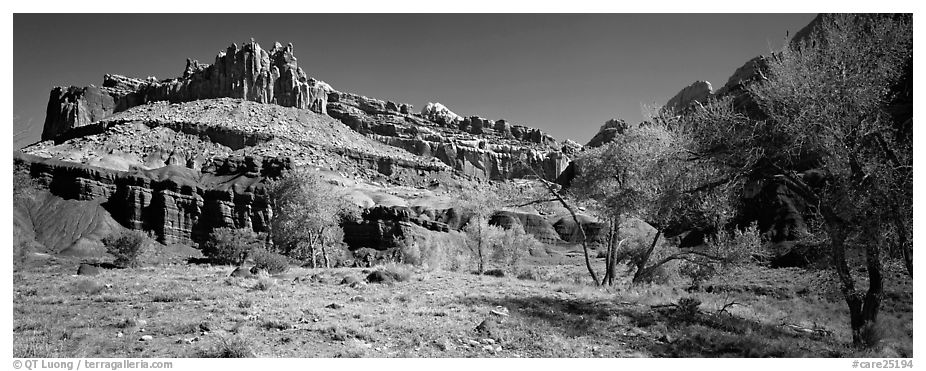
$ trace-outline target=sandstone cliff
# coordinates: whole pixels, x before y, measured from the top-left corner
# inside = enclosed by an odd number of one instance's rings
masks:
[[[163,81],[106,74],[102,86],[55,88],[50,95],[42,142],[23,148],[14,160],[47,185],[52,193],[62,198],[99,203],[121,226],[149,231],[163,244],[191,244],[202,242],[214,227],[232,227],[266,231],[272,214],[264,186],[266,179],[276,177],[285,169],[309,167],[323,173],[335,187],[345,188],[357,205],[365,209],[362,222],[345,224],[346,242],[355,247],[384,248],[420,231],[443,233],[463,227],[467,218],[445,202],[461,187],[472,187],[485,181],[539,176],[555,180],[582,146],[572,142],[560,143],[538,129],[475,116],[461,117],[440,103],[429,103],[419,114],[412,106],[338,91],[325,83],[308,77],[297,64],[292,45],[275,45],[268,52],[252,41],[220,52],[211,66],[189,59],[181,76]],[[528,231],[549,242],[562,241],[547,219],[529,212],[513,218]]]
[[[297,64],[292,45],[284,47],[278,43],[269,51],[263,50],[257,43],[251,42],[239,47],[234,44],[218,55],[211,66],[189,59],[182,76],[171,80],[139,79],[116,75],[105,75],[102,87],[60,87],[53,89],[50,95],[42,139],[61,141],[82,136],[101,128],[83,129],[133,107],[159,102],[178,103],[225,97],[309,110],[336,118],[354,130],[388,145],[403,149],[417,156],[435,159],[469,176],[497,180],[516,178],[531,174],[527,167],[532,168],[547,179],[555,179],[567,166],[569,159],[555,139],[539,130],[525,126],[511,125],[504,120],[493,121],[475,116],[463,118],[439,103],[429,103],[420,114],[413,112],[413,106],[336,91],[328,84],[308,77]],[[236,137],[248,140],[262,140],[256,135],[214,133],[213,137]],[[226,143],[231,148],[241,148],[245,143]]]
[[[305,110],[231,99],[213,99],[179,104],[152,104],[133,108],[59,136],[60,143],[43,142],[25,148],[14,160],[49,187],[51,192],[67,199],[99,201],[120,224],[130,228],[152,231],[159,242],[166,244],[201,242],[214,227],[248,228],[266,232],[271,212],[263,186],[265,178],[278,177],[284,169],[307,166],[328,172],[345,182],[368,182],[376,180],[416,187],[453,179],[452,169],[444,164],[431,162],[365,137],[330,118]]]
[[[412,113],[411,106],[343,92],[333,91],[329,94],[327,112],[354,130],[388,145],[403,149],[417,156],[436,159],[468,176],[497,180],[511,179],[532,175],[531,168],[549,180],[555,179],[567,166],[569,159],[555,139],[537,129],[509,124],[504,120],[493,121],[476,116],[461,118],[442,105],[431,104],[420,114]]]
[[[272,103],[287,107],[295,107],[325,114],[327,94],[324,84],[308,77],[298,65],[291,44],[285,47],[278,43],[269,51],[263,50],[257,43],[251,42],[239,47],[235,43],[216,56],[214,65],[202,64],[194,60],[188,60],[183,75],[177,78],[161,81],[150,79],[143,80],[116,75],[105,75],[102,89],[91,86],[86,88],[60,87],[53,89],[50,96],[42,139],[50,140],[72,128],[84,126],[113,114],[135,106],[157,101],[182,102],[221,97],[238,98],[261,103]]]
[[[710,82],[704,81],[696,81],[685,88],[668,100],[664,107],[666,110],[670,110],[673,112],[680,112],[696,102],[706,103],[708,98],[712,97],[714,93]]]

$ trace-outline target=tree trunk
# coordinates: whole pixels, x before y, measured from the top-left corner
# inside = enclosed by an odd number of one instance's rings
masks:
[[[484,237],[483,226],[483,221],[481,217],[478,221],[478,233],[479,235],[477,239],[477,244],[478,266],[478,272],[480,275],[484,273],[484,268],[485,264],[484,264],[483,241]]]
[[[868,235],[869,240],[866,246],[866,260],[867,272],[869,280],[869,288],[864,298],[861,316],[862,316],[862,327],[858,330],[862,330],[867,326],[876,326],[877,324],[883,292],[883,282],[880,246],[877,236],[876,231],[869,231]],[[876,345],[870,343],[863,338],[863,345],[870,346]],[[854,344],[859,345],[859,343],[854,340]],[[855,328],[852,332],[855,333]]]
[[[311,257],[312,268],[317,268],[317,260],[314,243],[314,237],[310,237],[309,240],[309,253]]]
[[[650,275],[652,271],[661,266],[661,264],[655,265],[647,268],[646,265],[655,249],[657,243],[662,234],[662,230],[657,230],[657,232],[651,244],[651,245],[638,262],[637,265],[637,269],[632,280],[633,284],[641,283],[646,277]]]
[[[880,248],[873,232],[867,234],[872,237],[866,247],[866,264],[869,281],[869,287],[867,293],[863,293],[855,288],[855,282],[846,258],[846,229],[843,222],[830,210],[826,209],[823,213],[826,219],[830,240],[834,267],[840,280],[844,296],[850,312],[850,326],[852,334],[853,345],[859,347],[873,346],[865,335],[866,331],[877,324],[883,290],[882,266],[880,260]]]
[[[581,224],[575,214],[570,207],[566,209],[571,213],[574,222],[579,226],[579,230],[581,234],[581,238],[586,266],[586,267],[590,274],[593,281],[598,286],[598,280],[597,275],[594,270],[591,264],[589,256],[587,242],[586,240],[587,238],[583,227],[582,229]],[[560,200],[565,204],[565,201]]]
[[[600,285],[605,285],[609,280],[611,271],[610,266],[612,260],[613,248],[612,250],[613,242],[613,219],[609,221],[609,227],[607,240],[605,248],[606,248],[606,253],[605,262],[606,264],[604,276]]]
[[[330,261],[327,253],[325,244],[322,244],[321,248],[323,259],[325,266],[325,268],[330,268]]]
[[[610,219],[609,228],[609,232],[607,245],[606,266],[606,274],[602,281],[602,285],[606,284],[610,286],[614,284],[614,279],[616,278],[617,262],[617,246],[614,242],[620,239],[619,233],[620,217]]]
[[[898,245],[904,261],[905,267],[909,276],[913,278],[913,265],[912,246],[907,237],[907,229],[901,216],[898,214],[895,218],[895,226],[897,230],[898,238],[897,246]]]
[[[903,247],[902,252],[906,269],[908,274],[912,278],[913,276],[913,260],[912,245],[905,243]]]
[[[546,180],[542,180],[547,186],[549,191],[567,210],[570,214],[580,233],[580,238],[583,249],[586,267],[592,279],[596,286],[600,284],[594,269],[593,268],[590,260],[587,242],[587,237],[581,223],[578,219],[576,214],[572,207],[568,204],[562,196],[558,194]]]
[[[600,282],[590,261],[587,242],[587,237],[581,223],[580,223],[574,210],[556,190],[553,186],[552,183],[541,176],[531,167],[521,161],[518,162],[520,163],[533,173],[536,178],[543,183],[548,190],[570,214],[580,233],[586,267],[595,285],[600,285]]]

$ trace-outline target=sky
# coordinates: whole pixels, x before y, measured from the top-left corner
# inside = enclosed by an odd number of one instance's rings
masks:
[[[233,43],[241,44],[253,39],[269,50],[275,41],[293,44],[298,64],[308,75],[327,82],[338,90],[414,105],[418,111],[428,102],[440,102],[461,116],[476,116],[539,128],[558,139],[587,143],[605,121],[616,118],[639,123],[647,106],[662,105],[684,87],[697,80],[708,80],[716,90],[747,60],[781,46],[788,34],[793,34],[812,20],[815,14],[13,14],[13,63],[14,149],[39,141],[50,89],[56,86],[101,86],[103,75],[109,73],[138,77],[174,78],[182,74],[187,57],[211,64],[217,53]]]

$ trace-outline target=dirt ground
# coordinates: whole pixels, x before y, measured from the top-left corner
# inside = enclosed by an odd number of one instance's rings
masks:
[[[623,281],[610,288],[591,286],[581,256],[571,251],[553,263],[529,262],[522,273],[499,277],[460,272],[414,270],[407,281],[389,284],[367,283],[364,279],[373,269],[349,268],[325,269],[293,268],[281,275],[252,278],[228,277],[234,267],[185,264],[170,264],[151,267],[105,270],[98,276],[76,276],[78,261],[54,258],[14,273],[14,357],[565,357],[912,357],[912,281],[893,265],[889,271],[882,320],[882,343],[873,351],[858,351],[849,346],[848,312],[830,272],[795,269],[739,268],[714,278],[692,291],[685,283],[633,286]],[[701,302],[694,307],[673,306],[694,300]]]

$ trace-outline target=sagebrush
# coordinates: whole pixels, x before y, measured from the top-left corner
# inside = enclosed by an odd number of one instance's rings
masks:
[[[250,252],[256,249],[263,248],[264,244],[260,236],[252,230],[248,229],[218,228],[213,230],[203,248],[203,254],[214,264],[220,264],[239,265],[243,264]]]
[[[256,248],[251,251],[249,256],[253,261],[255,268],[264,270],[271,274],[277,274],[282,273],[288,270],[290,265],[288,258],[282,255],[263,248]]]
[[[144,245],[147,238],[145,234],[139,231],[124,231],[124,232],[108,236],[102,240],[102,241],[107,248],[107,252],[114,256],[114,264],[125,267],[134,267],[139,265],[138,257],[142,254]]]

